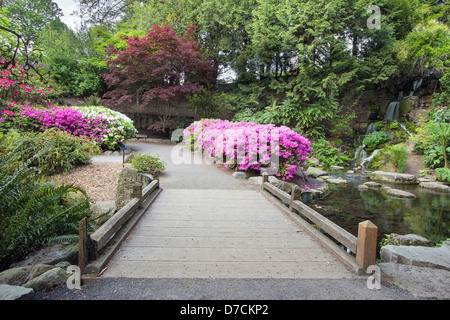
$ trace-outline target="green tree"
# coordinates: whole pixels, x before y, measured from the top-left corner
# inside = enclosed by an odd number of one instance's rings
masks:
[[[99,74],[107,72],[107,63],[101,60],[105,57],[105,53],[100,53],[95,50],[94,43],[90,36],[90,33],[81,31],[76,33],[69,29],[66,25],[59,22],[55,22],[40,35],[35,44],[43,49],[47,67],[51,72],[54,78],[64,91],[66,95],[72,96],[93,95],[101,95],[105,90],[105,85]]]

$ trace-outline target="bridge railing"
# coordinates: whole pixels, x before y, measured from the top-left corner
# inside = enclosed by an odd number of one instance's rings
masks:
[[[116,251],[122,242],[137,223],[140,218],[157,196],[161,190],[159,187],[159,180],[154,180],[142,190],[142,183],[136,182],[133,186],[132,194],[133,198],[123,207],[119,210],[99,228],[92,234],[88,236],[87,227],[87,219],[85,218],[79,223],[79,266],[82,277],[82,281],[89,282],[98,276]]]
[[[263,174],[262,190],[281,201],[278,205],[295,220],[321,240],[336,253],[353,269],[359,274],[364,274],[366,269],[371,265],[376,264],[377,232],[377,228],[373,223],[368,220],[360,223],[358,227],[358,238],[306,205],[302,202],[294,199],[301,195],[296,193],[299,189],[293,188],[291,194],[284,192],[268,182],[268,174]],[[309,220],[353,253],[354,255],[349,254],[337,246],[335,242],[331,241],[315,228],[300,217],[303,217]]]

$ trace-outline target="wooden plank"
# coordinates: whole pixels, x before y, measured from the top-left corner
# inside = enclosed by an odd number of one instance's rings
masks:
[[[157,188],[159,187],[159,180],[153,180],[149,185],[142,190],[142,198],[145,199]]]
[[[140,204],[140,199],[134,198],[115,214],[107,221],[93,234],[91,236],[95,249],[98,253],[106,244],[113,235],[113,234],[117,232],[126,221],[135,213],[138,208]]]
[[[289,203],[291,198],[289,194],[279,189],[271,184],[267,182],[265,183],[264,184],[264,189],[268,191],[275,196],[281,200],[286,202]]]
[[[357,237],[356,237],[341,227],[334,223],[306,205],[299,201],[294,201],[292,204],[293,209],[297,210],[297,211],[322,229],[353,252],[356,253],[357,243]]]

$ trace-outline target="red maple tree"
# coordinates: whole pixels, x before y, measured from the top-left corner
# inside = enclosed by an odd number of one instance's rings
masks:
[[[168,25],[161,26],[155,25],[142,39],[137,36],[127,37],[127,50],[120,50],[110,44],[107,50],[110,73],[102,75],[110,90],[103,97],[107,104],[118,105],[135,100],[138,106],[144,106],[156,98],[161,102],[168,102],[172,99],[182,95],[198,93],[202,85],[216,82],[217,68],[214,62],[205,58],[200,49],[200,44],[194,41],[192,36],[195,31],[195,26],[189,26],[184,36],[178,36],[174,30]]]

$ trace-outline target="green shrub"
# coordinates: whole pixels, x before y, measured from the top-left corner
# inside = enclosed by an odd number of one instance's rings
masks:
[[[346,165],[350,164],[351,160],[346,154],[340,153],[338,149],[332,146],[326,139],[320,139],[311,143],[312,152],[317,159],[327,167],[334,165]]]
[[[389,151],[389,153],[391,156],[391,161],[395,167],[397,172],[401,173],[405,172],[407,160],[408,159],[407,148],[399,145],[395,146],[392,146]]]
[[[34,156],[17,166],[16,154],[25,151],[27,140],[21,140],[15,148],[6,153],[0,154],[0,270],[8,267],[10,263],[16,261],[50,239],[56,237],[69,234],[77,234],[79,221],[90,213],[90,204],[86,192],[82,189],[73,185],[57,186],[45,181],[36,168],[30,165],[46,152],[42,149],[38,150]]]
[[[160,160],[159,156],[155,155],[155,156],[148,154],[137,154],[133,156],[132,161],[132,167],[138,170],[139,172],[148,173],[158,176],[159,172],[165,170],[165,164],[164,162]]]
[[[446,168],[438,168],[435,170],[435,174],[438,180],[444,182],[450,182],[450,169]]]
[[[16,131],[11,131],[0,140],[0,152],[4,153],[8,152],[19,145],[21,146],[16,152],[14,158],[16,164],[14,168],[31,157],[34,159],[31,164],[39,169],[42,174],[49,175],[57,173],[66,172],[77,166],[86,164],[90,162],[92,155],[99,154],[102,150],[94,143],[81,137],[74,136],[54,128],[53,128],[37,134],[27,133],[20,133]],[[33,157],[39,150],[41,151],[37,157]]]
[[[363,144],[365,145],[367,150],[375,149],[378,146],[384,143],[389,140],[390,140],[390,137],[386,132],[382,131],[376,131],[371,133],[363,140]]]

